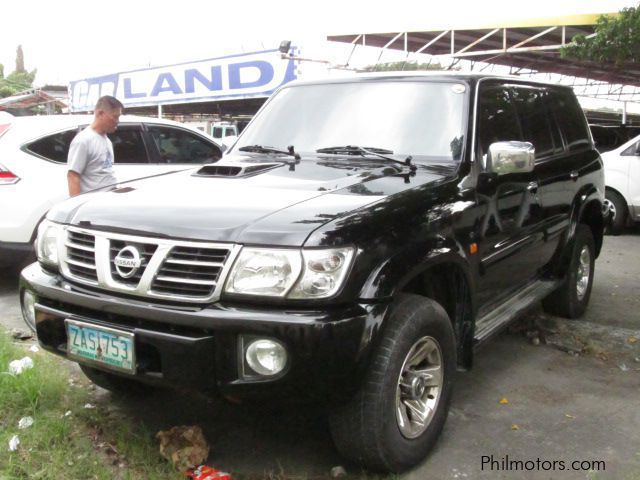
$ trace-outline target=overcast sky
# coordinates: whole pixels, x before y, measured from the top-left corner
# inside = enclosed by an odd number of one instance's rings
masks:
[[[171,2],[138,0],[110,0],[99,2],[88,0],[52,0],[44,1],[23,0],[3,2],[0,29],[0,63],[5,65],[5,75],[14,70],[16,47],[22,44],[27,70],[38,69],[35,85],[66,84],[70,81],[105,74],[155,66],[213,58],[220,56],[276,48],[282,39],[289,39],[315,56],[321,55],[339,62],[346,60],[344,46],[327,46],[323,39],[329,34],[365,31],[398,31],[409,26],[480,26],[511,19],[536,18],[575,14],[613,12],[625,7],[636,6],[638,1],[618,0],[539,0],[522,2],[517,0],[452,0],[441,2],[430,1],[324,0],[311,2],[302,0],[243,1],[239,0],[183,0]]]

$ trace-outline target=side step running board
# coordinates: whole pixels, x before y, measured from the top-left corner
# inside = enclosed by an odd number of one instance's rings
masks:
[[[536,280],[527,285],[515,293],[508,301],[486,313],[477,319],[475,329],[474,342],[474,346],[478,345],[496,334],[520,314],[534,303],[543,299],[554,290],[559,287],[561,282],[557,280]]]

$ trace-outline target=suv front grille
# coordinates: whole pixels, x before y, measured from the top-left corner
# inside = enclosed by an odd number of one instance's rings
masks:
[[[71,227],[66,230],[64,246],[61,252],[61,272],[66,278],[87,284],[96,285],[102,289],[135,295],[189,302],[210,302],[218,299],[226,276],[240,248],[236,245],[178,241],[108,233]]]
[[[222,269],[229,254],[229,250],[192,247],[183,247],[177,246],[172,249],[159,270],[151,290],[168,294],[202,296],[209,296],[216,285]]]
[[[95,256],[95,237],[90,234],[73,231],[69,231],[65,244],[67,255],[66,261],[69,269],[73,276],[89,281],[93,283],[97,282],[97,276]]]

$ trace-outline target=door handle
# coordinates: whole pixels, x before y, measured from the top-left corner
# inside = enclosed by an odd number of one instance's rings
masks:
[[[537,182],[530,182],[527,186],[526,188],[529,193],[537,193],[539,186]]]
[[[570,179],[574,181],[576,181],[579,177],[579,172],[574,170],[575,171],[571,171],[570,175]]]

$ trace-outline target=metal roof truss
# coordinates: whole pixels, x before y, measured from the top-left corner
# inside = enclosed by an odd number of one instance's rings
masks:
[[[539,74],[557,74],[567,77],[563,83],[568,83],[574,87],[578,95],[614,100],[640,102],[640,65],[626,65],[617,67],[612,64],[604,64],[560,58],[559,49],[569,43],[575,35],[580,34],[590,37],[596,35],[593,24],[585,25],[560,25],[533,27],[511,27],[413,32],[369,33],[353,35],[342,35],[328,36],[329,40],[365,46],[382,48],[377,62],[385,50],[405,51],[407,60],[417,60],[418,54],[426,54],[449,69],[464,59],[471,62],[470,69],[484,70],[493,65],[509,67],[509,74],[531,76]]]

